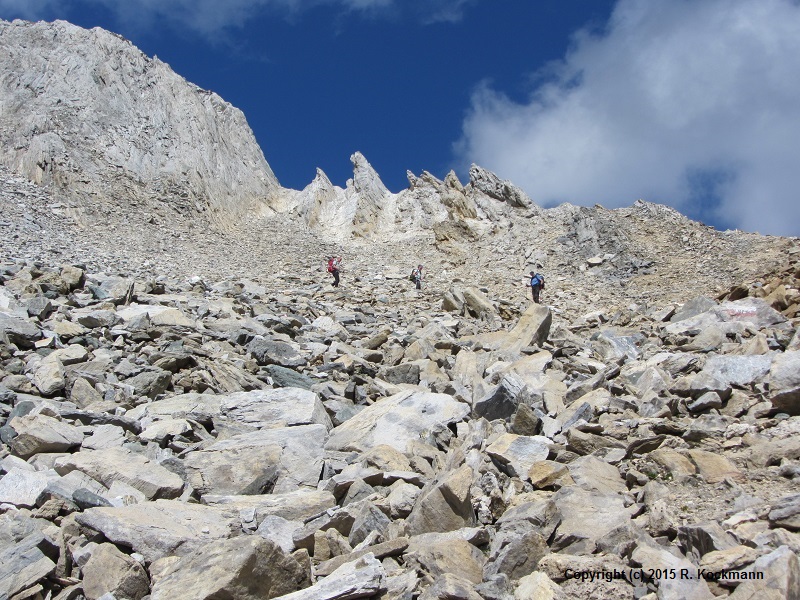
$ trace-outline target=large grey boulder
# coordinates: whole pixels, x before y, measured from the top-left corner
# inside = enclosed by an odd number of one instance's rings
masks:
[[[638,538],[636,546],[631,556],[632,565],[640,567],[643,574],[658,570],[669,573],[674,572],[676,577],[662,577],[652,583],[658,587],[658,598],[665,600],[713,600],[714,596],[710,591],[707,583],[703,578],[697,576],[697,568],[688,560],[681,556],[677,556],[642,533]]]
[[[304,521],[315,517],[336,506],[336,499],[330,492],[307,489],[299,489],[291,492],[272,494],[228,496],[210,494],[203,496],[203,504],[240,511],[252,511],[256,521],[259,526],[266,517],[278,517],[292,521]]]
[[[152,600],[212,600],[220,598],[235,598],[239,600],[259,600],[278,597],[309,586],[311,582],[308,571],[293,557],[285,553],[275,544],[259,536],[246,536],[216,542],[203,546],[171,563],[163,570],[153,575]]]
[[[782,497],[771,505],[771,509],[768,516],[770,522],[773,527],[781,527],[791,531],[800,531],[800,493],[788,496]]]
[[[776,410],[794,415],[800,415],[800,351],[788,351],[775,357],[770,369],[769,378],[771,401]]]
[[[184,418],[193,420],[206,425],[210,425],[215,417],[221,413],[221,405],[226,396],[209,394],[187,393],[140,405],[128,411],[127,416],[138,421],[146,416],[156,419],[173,418]]]
[[[187,453],[184,463],[188,478],[192,486],[202,494],[234,495],[243,493],[248,488],[257,495],[262,492],[251,487],[273,472],[270,486],[275,493],[288,492],[303,487],[316,487],[322,470],[323,450],[328,432],[324,425],[301,425],[272,429],[264,429],[219,440],[204,449]]]
[[[35,471],[30,471],[12,466],[0,480],[0,504],[10,504],[20,508],[31,508],[35,506],[38,499],[52,481],[59,479],[55,472]]]
[[[87,600],[97,600],[105,594],[110,594],[118,598],[126,598],[132,600],[139,600],[150,592],[150,582],[146,571],[140,563],[130,556],[122,552],[113,544],[103,543],[94,548],[87,562],[82,566],[83,582],[83,590]]]
[[[445,472],[427,485],[419,496],[407,520],[408,529],[411,535],[417,535],[434,532],[447,532],[473,526],[477,523],[472,503],[471,488],[473,476],[471,468],[465,464],[457,469]]]
[[[281,388],[279,389],[259,390],[235,393],[225,397],[220,406],[220,412],[231,420],[260,428],[276,428],[299,425],[319,424],[330,430],[333,426],[325,409],[317,394],[308,390],[296,388]]]
[[[52,396],[64,390],[66,382],[64,366],[54,353],[44,359],[34,371],[34,384],[41,394],[45,396]]]
[[[385,588],[386,572],[380,561],[370,553],[355,560],[341,566],[311,587],[295,592],[281,596],[281,600],[352,600],[358,598],[365,598],[374,597]]]
[[[430,439],[433,435],[452,424],[462,420],[469,414],[470,406],[444,394],[406,391],[380,400],[332,430],[326,446],[326,450],[353,451],[362,452],[379,445],[386,444],[402,452],[406,451],[408,443],[421,437]]]
[[[411,537],[409,548],[404,557],[407,562],[414,565],[419,565],[417,568],[433,577],[438,577],[449,573],[470,582],[474,585],[479,584],[483,578],[483,566],[485,562],[485,558],[479,549],[464,539],[442,539],[423,535],[423,539]]]
[[[252,356],[257,361],[259,365],[267,365],[276,364],[283,367],[297,367],[306,364],[307,360],[293,345],[285,342],[257,338],[248,343],[247,350]]]
[[[561,514],[561,521],[557,528],[551,549],[572,554],[590,554],[594,552],[598,543],[607,533],[629,522],[635,508],[626,508],[622,496],[615,494],[593,492],[570,486],[563,488],[554,495],[551,500]]]
[[[181,477],[141,455],[132,453],[122,449],[112,448],[101,450],[84,450],[55,460],[54,468],[61,476],[73,471],[81,471],[109,488],[117,480],[140,491],[149,499],[165,498],[167,499],[179,496],[185,484]]]
[[[42,414],[19,416],[11,420],[11,426],[17,434],[11,442],[12,451],[19,456],[25,458],[44,452],[63,452],[80,445],[84,439],[83,432],[79,429],[55,418]]]
[[[770,370],[773,360],[773,354],[765,355],[743,356],[713,356],[708,358],[703,369],[704,373],[725,384],[740,387],[748,387],[762,380]]]
[[[750,598],[762,598],[766,600],[779,600],[791,598],[800,598],[800,558],[787,546],[782,546],[768,554],[759,558],[749,567],[743,570],[752,577],[760,578],[743,581],[729,597],[732,600],[746,600]]]
[[[174,500],[158,500],[153,502],[117,507],[91,508],[77,515],[76,519],[80,525],[99,532],[115,544],[129,548],[143,555],[147,561],[151,562],[165,556],[180,556],[241,533],[239,513],[221,508],[186,503]]]
[[[511,330],[487,333],[474,337],[486,348],[492,349],[511,356],[518,356],[522,349],[531,346],[541,346],[548,338],[552,321],[552,314],[549,308],[540,304],[531,304],[522,315],[517,323]]]
[[[526,478],[532,466],[536,463],[547,459],[549,452],[549,447],[552,441],[544,436],[523,436],[512,434],[504,434],[486,448],[486,453],[496,461],[513,477]]]
[[[682,321],[703,313],[717,307],[717,302],[711,298],[700,296],[687,302],[673,314],[669,320],[672,322]]]
[[[4,312],[0,312],[0,341],[5,339],[21,348],[29,348],[33,347],[35,341],[41,338],[41,330],[32,322]]]
[[[19,541],[5,548],[0,551],[0,598],[13,598],[19,593],[31,587],[55,571],[56,565],[45,553],[48,548],[48,544],[42,534],[37,531],[29,534]]]

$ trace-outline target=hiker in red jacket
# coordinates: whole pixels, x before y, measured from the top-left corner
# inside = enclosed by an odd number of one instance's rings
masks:
[[[329,257],[327,267],[327,271],[333,275],[334,280],[332,284],[333,287],[339,287],[339,272],[341,265],[342,261],[342,257],[340,256],[338,257]]]

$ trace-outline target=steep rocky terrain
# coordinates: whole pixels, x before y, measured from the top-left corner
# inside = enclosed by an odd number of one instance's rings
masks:
[[[164,203],[184,215],[207,211],[212,221],[222,224],[239,219],[279,187],[242,113],[215,94],[188,83],[157,58],[149,58],[122,37],[100,29],[86,30],[62,21],[34,23],[0,21],[0,163],[36,183],[53,183],[65,198],[65,206],[84,223],[94,223],[105,206],[115,204],[130,212],[144,211]]]
[[[31,170],[26,158],[37,143],[13,118],[1,130],[19,136],[17,145],[3,141],[0,174],[0,598],[187,598],[618,599],[800,598],[800,442],[800,244],[798,240],[712,230],[665,207],[639,202],[626,209],[539,207],[513,185],[476,166],[468,182],[409,174],[409,189],[391,194],[363,155],[353,154],[354,177],[343,189],[333,185],[321,171],[304,191],[280,189],[261,155],[248,193],[219,196],[207,178],[184,181],[162,162],[151,163],[152,180],[126,192],[138,175],[129,162],[119,178],[59,176],[96,155],[90,135],[82,146],[62,121],[47,126],[65,145],[56,166]],[[142,73],[158,72],[150,87],[160,88],[174,76],[110,33],[44,24],[33,27],[56,57],[67,50],[50,39],[85,39],[130,63],[101,76],[139,89]],[[2,83],[38,79],[10,41],[25,25],[0,23]],[[113,142],[123,154],[153,143],[153,135],[121,131]],[[542,305],[531,303],[523,278],[531,268],[546,274]],[[331,288],[323,257],[343,254],[342,287]],[[209,149],[217,138],[194,139],[175,112],[169,134]],[[199,112],[190,85],[179,81],[181,115]],[[428,267],[423,290],[414,290],[407,271],[421,261]],[[51,97],[47,78],[35,98]],[[109,164],[107,155],[97,160],[99,174]],[[218,123],[238,113],[228,106]]]

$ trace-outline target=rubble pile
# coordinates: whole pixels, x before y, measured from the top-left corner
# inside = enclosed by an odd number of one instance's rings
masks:
[[[766,590],[782,598],[796,597],[800,571],[800,494],[800,336],[797,318],[775,310],[773,281],[767,295],[720,300],[702,296],[658,307],[589,312],[569,321],[534,303],[504,322],[496,299],[474,288],[455,286],[453,298],[471,298],[472,311],[397,277],[334,289],[302,276],[283,279],[283,291],[270,291],[248,280],[148,279],[93,272],[79,265],[53,266],[16,262],[2,265],[0,295],[0,597],[17,598],[498,598],[746,598]],[[787,269],[782,278],[786,298],[797,292],[796,270]]]

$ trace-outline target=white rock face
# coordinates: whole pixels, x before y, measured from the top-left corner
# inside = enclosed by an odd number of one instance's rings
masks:
[[[189,83],[156,58],[151,59],[121,37],[101,29],[86,30],[62,21],[33,23],[0,21],[0,128],[0,162],[38,184],[54,184],[63,192],[82,202],[114,198],[127,205],[163,200],[181,212],[208,210],[216,220],[238,219],[270,198],[280,187],[242,113],[215,94]]]

